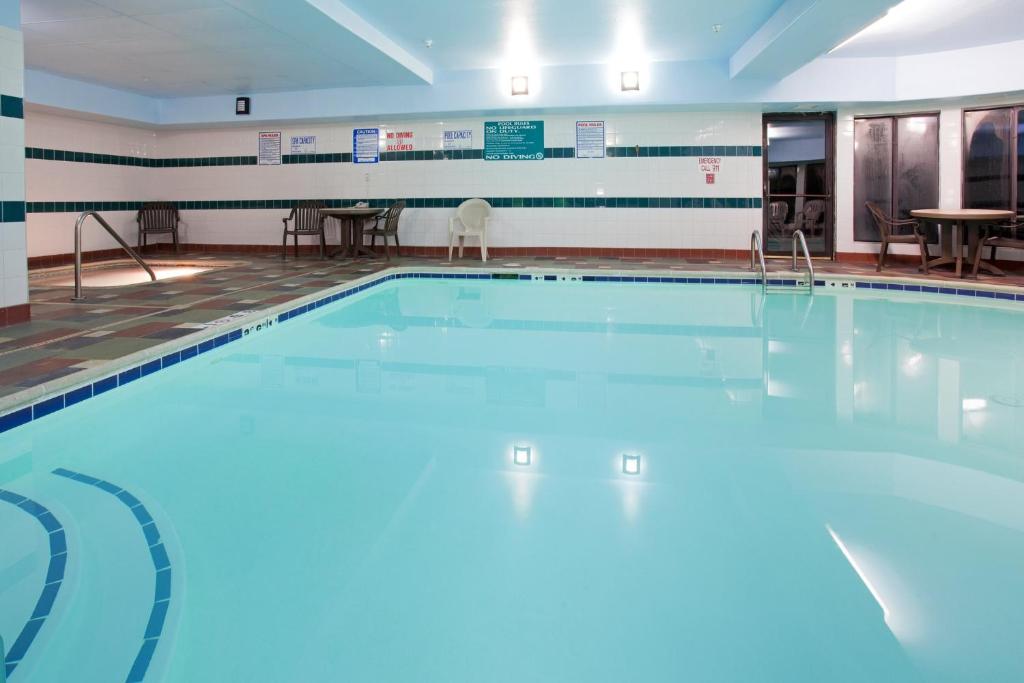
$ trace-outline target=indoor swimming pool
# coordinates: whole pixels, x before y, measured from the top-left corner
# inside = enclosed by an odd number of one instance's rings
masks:
[[[472,682],[485,681],[1010,681],[1024,678],[1020,640],[1024,625],[1024,348],[1024,302],[854,288],[762,293],[760,285],[559,281],[557,276],[500,280],[483,273],[464,279],[393,278],[348,297],[183,351],[64,396],[52,414],[37,404],[36,419],[0,434],[0,623],[10,683],[258,681]]]

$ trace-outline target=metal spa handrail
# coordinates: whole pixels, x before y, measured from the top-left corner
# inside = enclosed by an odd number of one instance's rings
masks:
[[[759,263],[761,275],[762,292],[767,291],[767,272],[763,249],[760,232],[756,230],[751,233],[750,262],[750,269],[753,270],[757,264],[755,262],[755,254]]]
[[[152,281],[156,281],[156,276],[152,269],[145,262],[128,244],[121,236],[114,231],[97,211],[85,211],[76,219],[74,241],[75,239],[74,270],[75,292],[72,301],[81,301],[86,300],[82,293],[81,275],[82,265],[82,243],[81,236],[83,224],[88,217],[93,217],[149,275]]]
[[[815,275],[811,257],[810,256],[805,237],[802,231],[798,229],[793,233],[792,254],[792,271],[797,272],[797,252],[798,240],[803,253],[809,274],[809,278],[808,287],[810,292],[813,293]]]

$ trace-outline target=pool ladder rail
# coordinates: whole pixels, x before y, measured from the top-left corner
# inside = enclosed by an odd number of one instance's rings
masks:
[[[793,234],[791,267],[793,272],[798,273],[798,245],[802,251],[807,268],[808,277],[807,286],[807,293],[813,294],[815,275],[812,260],[810,256],[805,237],[802,231],[798,229]],[[755,271],[755,267],[760,270],[762,291],[768,293],[768,284],[767,271],[760,231],[754,230],[751,235],[750,250],[750,269]],[[791,293],[792,288],[787,287],[779,290]]]
[[[75,292],[71,300],[77,302],[86,300],[82,290],[81,276],[82,266],[82,228],[86,218],[93,217],[148,274],[152,282],[157,280],[156,276],[153,270],[103,218],[97,211],[83,211],[76,221],[74,239],[75,246],[74,261],[74,270]]]

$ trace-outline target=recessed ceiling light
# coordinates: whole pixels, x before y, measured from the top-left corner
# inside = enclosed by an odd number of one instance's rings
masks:
[[[713,24],[711,28],[714,33],[720,33],[722,29],[722,24]]]
[[[528,95],[529,91],[528,84],[528,76],[513,76],[511,79],[511,93],[513,96]]]
[[[640,472],[640,464],[641,460],[640,455],[634,454],[622,454],[622,473],[629,475],[638,475]]]
[[[513,450],[513,463],[520,466],[529,466],[532,461],[532,449],[528,446],[515,446]]]
[[[623,71],[620,75],[620,85],[622,91],[639,91],[640,87],[639,80],[639,73],[636,71]]]

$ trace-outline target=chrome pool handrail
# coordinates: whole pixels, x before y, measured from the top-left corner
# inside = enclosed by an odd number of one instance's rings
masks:
[[[815,275],[814,270],[804,234],[800,228],[793,232],[792,255],[792,270],[797,273],[797,252],[798,240],[803,252],[809,275],[808,289],[813,294]]]
[[[86,300],[82,293],[81,275],[82,265],[82,243],[81,236],[83,223],[91,215],[149,275],[152,281],[156,281],[156,276],[152,269],[145,262],[127,243],[102,217],[97,211],[83,211],[75,222],[75,239],[74,270],[75,292],[72,301],[81,301]]]
[[[751,235],[750,260],[750,269],[754,271],[755,265],[755,255],[759,262],[761,274],[762,291],[767,292],[767,272],[760,232],[755,229]]]

